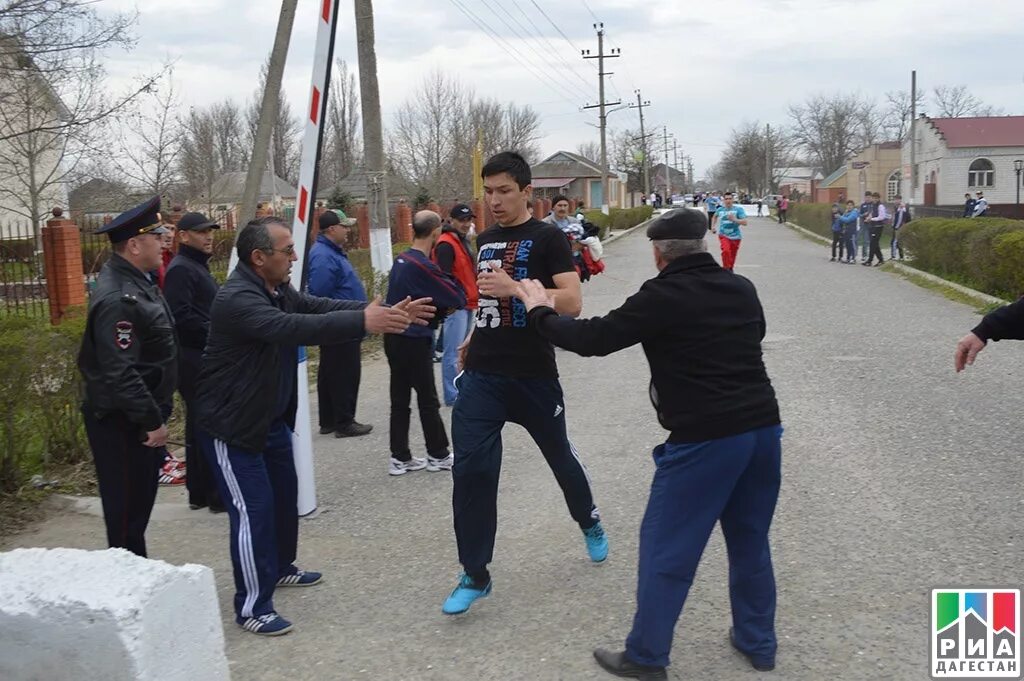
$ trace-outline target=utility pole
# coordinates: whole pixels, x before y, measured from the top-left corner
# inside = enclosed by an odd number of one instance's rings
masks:
[[[274,127],[278,117],[280,95],[284,68],[295,17],[298,0],[283,0],[273,47],[271,52],[255,136],[255,142],[247,173],[239,215],[239,220],[242,225],[254,218],[258,194],[267,161],[267,155]]]
[[[616,48],[606,55],[604,51],[604,32],[603,23],[594,24],[598,39],[598,55],[591,55],[589,50],[583,50],[583,59],[598,59],[599,103],[595,105],[585,105],[584,109],[599,108],[601,146],[601,166],[603,175],[602,180],[602,213],[609,214],[609,190],[607,154],[606,123],[606,107],[621,104],[621,101],[611,102],[605,102],[605,92],[604,77],[613,73],[604,71],[604,60],[610,58],[617,58],[621,56],[621,51]]]
[[[910,194],[910,202],[913,206],[916,195],[917,183],[916,146],[917,141],[916,132],[916,121],[917,117],[916,106],[916,96],[917,92],[916,81],[916,70],[912,70],[911,81],[911,110],[910,133],[911,142],[910,145],[911,187]]]
[[[669,162],[669,146],[668,142],[669,138],[669,134],[667,130],[667,126],[663,126],[664,150],[666,177],[666,198],[671,203],[672,185],[671,172],[672,168]]]
[[[692,161],[692,158],[687,158],[687,177],[689,181],[690,185],[690,191],[696,192],[694,173],[694,169]]]
[[[360,93],[363,122],[364,164],[367,176],[367,197],[369,201],[371,261],[374,271],[382,274],[391,270],[392,257],[382,131],[380,100],[376,58],[372,0],[354,0],[358,55]]]
[[[677,140],[673,140],[674,155],[673,156],[674,161],[673,162],[673,167],[677,168],[679,164],[678,148],[678,144]],[[685,173],[684,178],[683,185],[684,183],[683,191],[685,191]]]
[[[644,191],[644,196],[647,197],[650,193],[649,162],[646,152],[646,138],[643,109],[651,105],[650,100],[642,100],[641,92],[638,88],[635,92],[637,99],[637,104],[629,104],[629,108],[637,109],[639,113],[641,133],[642,153],[642,172]]]
[[[766,124],[765,143],[765,172],[766,194],[772,194],[772,178],[773,174],[772,169],[772,165],[771,152],[772,148],[770,124]]]

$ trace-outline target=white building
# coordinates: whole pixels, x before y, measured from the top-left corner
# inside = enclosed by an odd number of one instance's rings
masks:
[[[916,124],[916,146],[917,187],[909,190],[909,179],[903,180],[912,204],[930,206],[961,206],[964,202],[966,193],[973,195],[980,189],[991,206],[1011,206],[1016,202],[1018,177],[1014,170],[1014,160],[1024,159],[1024,116],[961,118],[929,118],[921,115]],[[910,178],[911,140],[909,136],[902,149],[903,177]]]

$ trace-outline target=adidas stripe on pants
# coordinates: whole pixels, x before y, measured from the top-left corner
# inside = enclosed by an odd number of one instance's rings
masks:
[[[274,611],[272,599],[278,578],[294,571],[298,536],[297,483],[292,448],[292,432],[282,420],[271,425],[264,451],[252,452],[233,447],[204,433],[198,435],[200,445],[211,462],[220,493],[230,517],[230,548],[236,591],[234,601],[236,616],[239,621]]]

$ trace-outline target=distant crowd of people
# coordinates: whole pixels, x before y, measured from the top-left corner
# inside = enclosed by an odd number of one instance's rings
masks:
[[[904,252],[900,236],[901,230],[912,218],[909,207],[898,194],[891,209],[884,204],[878,192],[866,192],[859,208],[852,199],[844,202],[842,195],[832,206],[831,212],[832,226],[831,261],[856,265],[858,242],[861,250],[861,264],[865,266],[881,266],[884,261],[881,249],[881,240],[886,227],[892,228],[890,258],[904,260]]]

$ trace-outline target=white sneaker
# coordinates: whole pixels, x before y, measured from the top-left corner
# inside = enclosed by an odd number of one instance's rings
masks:
[[[426,465],[426,469],[428,472],[451,471],[453,467],[453,463],[454,459],[452,454],[449,454],[446,458],[438,459],[428,456]]]
[[[402,475],[408,472],[422,470],[428,466],[427,459],[413,457],[409,461],[404,462],[391,457],[389,463],[388,474],[394,476]]]

